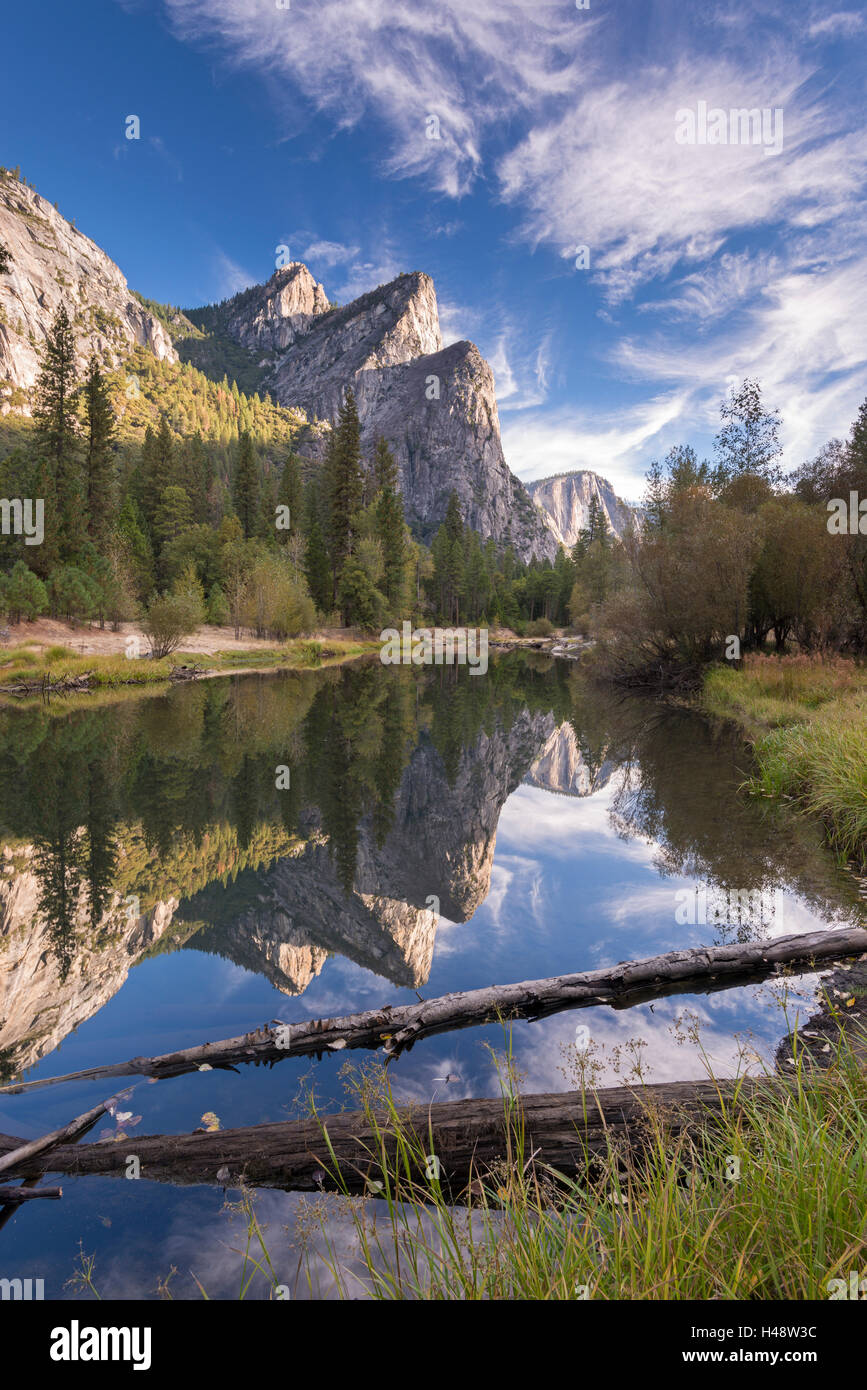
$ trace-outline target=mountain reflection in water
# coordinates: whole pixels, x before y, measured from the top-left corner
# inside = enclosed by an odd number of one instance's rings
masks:
[[[659,874],[689,876],[722,888],[793,890],[827,921],[848,915],[832,867],[810,823],[765,810],[741,794],[747,755],[734,735],[693,715],[592,690],[570,664],[516,654],[493,661],[484,680],[450,668],[424,672],[366,662],[334,669],[210,680],[101,704],[34,706],[0,712],[0,1074],[12,1078],[33,1065],[112,998],[138,960],[187,948],[218,955],[263,976],[285,995],[300,995],[332,956],[340,955],[402,987],[420,987],[429,977],[439,922],[468,923],[489,894],[498,821],[505,802],[521,783],[571,797],[609,796],[609,818],[620,838],[649,842]]]

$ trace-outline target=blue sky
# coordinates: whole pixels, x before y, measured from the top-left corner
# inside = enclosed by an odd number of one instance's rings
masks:
[[[867,391],[867,142],[864,89],[867,13],[860,1],[755,0],[749,5],[629,0],[420,0],[81,0],[74,6],[49,0],[41,6],[14,6],[4,18],[4,89],[0,119],[0,163],[15,165],[121,265],[132,287],[157,299],[189,306],[216,300],[270,275],[282,243],[342,302],[406,269],[426,269],[436,281],[445,341],[471,337],[494,367],[507,460],[524,479],[579,467],[597,468],[629,499],[638,496],[647,464],[680,441],[708,451],[729,380],[755,374],[784,418],[785,463],[793,468],[849,426]],[[702,101],[710,108],[768,110],[766,143],[682,143],[676,131]],[[126,117],[140,117],[141,139],[125,139]],[[576,267],[580,246],[588,247],[589,267]]]

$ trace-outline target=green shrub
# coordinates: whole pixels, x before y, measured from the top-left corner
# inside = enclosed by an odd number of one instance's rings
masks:
[[[189,593],[162,595],[152,602],[141,624],[143,631],[151,643],[151,655],[155,660],[170,656],[178,647],[183,639],[196,630],[201,620],[201,610],[197,597]]]

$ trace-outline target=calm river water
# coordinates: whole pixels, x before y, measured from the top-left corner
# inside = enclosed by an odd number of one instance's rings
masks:
[[[805,930],[857,920],[857,895],[810,822],[743,795],[750,757],[737,736],[692,714],[592,690],[570,664],[515,654],[495,660],[484,678],[453,670],[419,672],[367,663],[320,671],[214,679],[161,692],[124,692],[116,702],[0,710],[0,1076],[30,1080],[236,1035],[267,1021],[329,1016],[464,989],[592,968],[685,946]],[[28,1203],[0,1232],[0,1276],[45,1279],[45,1297],[82,1297],[68,1285],[81,1249],[96,1257],[93,1280],[103,1297],[153,1297],[174,1265],[173,1296],[198,1299],[192,1269],[213,1297],[238,1297],[241,1231],[223,1209],[223,1191],[102,1178],[64,1179],[61,1203]],[[512,1047],[527,1092],[573,1086],[576,1024],[588,1027],[602,1083],[617,1084],[637,1055],[650,1081],[703,1076],[700,1051],[683,1029],[692,1020],[719,1075],[734,1074],[743,1040],[768,1059],[816,988],[816,977],[801,977],[790,992],[785,1019],[779,986],[753,985],[711,995],[665,999],[624,1011],[597,1008],[513,1026]],[[215,1071],[135,1086],[123,1104],[122,1151],[134,1152],[136,1134],[192,1131],[209,1111],[226,1127],[293,1117],[310,1085],[323,1106],[343,1103],[346,1054],[225,1073]],[[425,1101],[499,1093],[489,1048],[503,1048],[503,1030],[489,1027],[432,1037],[390,1069],[397,1097]],[[95,1081],[0,1098],[0,1131],[30,1138],[60,1125],[109,1095],[115,1083]],[[292,1225],[305,1196],[268,1192],[258,1200],[287,1284],[298,1266]],[[715,920],[701,891],[764,891],[767,910],[761,921]],[[119,1132],[116,1119],[98,1127],[85,1142]]]

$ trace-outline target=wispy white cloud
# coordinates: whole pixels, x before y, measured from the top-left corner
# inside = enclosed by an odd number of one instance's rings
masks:
[[[629,500],[638,500],[644,488],[644,477],[650,458],[665,450],[670,432],[687,417],[689,390],[682,388],[653,396],[632,407],[613,411],[566,408],[555,410],[534,410],[518,417],[505,416],[503,430],[504,450],[510,467],[525,481],[583,468],[592,469],[605,477],[619,495]]]
[[[867,167],[867,136],[845,131],[843,114],[830,102],[806,96],[809,69],[797,58],[776,56],[764,66],[750,70],[721,59],[683,62],[670,70],[644,71],[641,82],[616,82],[588,88],[574,105],[550,124],[537,125],[498,164],[503,196],[524,211],[521,233],[534,244],[546,243],[570,259],[579,244],[590,247],[591,269],[614,304],[632,296],[640,286],[681,266],[699,265],[719,252],[732,232],[789,221],[800,226],[820,225],[858,206]],[[781,108],[784,113],[784,153],[770,159],[754,145],[684,145],[675,140],[677,110],[696,108],[699,99],[719,108]]]
[[[757,374],[784,415],[792,459],[820,445],[819,432],[840,433],[857,397],[864,360],[856,309],[863,304],[867,136],[848,87],[829,83],[819,58],[822,40],[855,39],[867,26],[856,8],[794,15],[780,0],[755,0],[749,37],[725,4],[706,6],[699,18],[674,5],[656,5],[645,56],[631,55],[625,80],[623,14],[580,12],[558,0],[444,0],[433,9],[426,0],[322,0],[298,12],[250,0],[165,0],[178,35],[217,46],[227,62],[256,68],[284,108],[286,130],[297,134],[311,113],[324,115],[335,130],[364,124],[383,173],[399,178],[416,176],[446,195],[461,198],[485,175],[493,191],[518,212],[512,238],[568,259],[579,244],[590,247],[590,279],[612,309],[640,310],[646,332],[633,330],[608,352],[610,365],[650,392],[645,402],[620,411],[583,409],[544,420],[535,413],[550,389],[551,342],[526,343],[526,329],[450,304],[443,305],[443,336],[480,338],[492,361],[505,415],[509,461],[528,478],[583,462],[602,468],[619,488],[631,493],[655,448],[697,421],[711,427],[728,375]],[[782,109],[783,151],[772,158],[753,145],[682,145],[675,138],[678,111],[701,102],[728,109]],[[390,247],[371,252],[321,240],[306,253],[342,270],[336,295],[344,301],[405,269]],[[427,214],[432,235],[453,236],[462,224],[438,212]],[[804,252],[810,239],[825,241],[822,251]]]
[[[372,118],[381,121],[384,139],[383,168],[394,177],[424,175],[438,190],[456,197],[468,191],[481,169],[483,139],[519,112],[528,112],[573,89],[579,72],[578,55],[595,30],[597,20],[568,11],[561,0],[536,0],[531,8],[521,0],[442,0],[433,7],[425,0],[321,0],[298,13],[254,0],[165,0],[178,34],[198,41],[219,41],[228,60],[254,67],[300,91],[311,109],[328,113],[338,127],[347,129]]]
[[[839,11],[812,22],[807,30],[809,38],[818,38],[848,36],[861,32],[867,24],[864,14],[851,11]]]
[[[474,341],[482,321],[482,316],[478,310],[465,304],[453,302],[438,295],[438,308],[440,327],[444,345],[465,340]]]
[[[360,254],[360,247],[356,245],[347,245],[337,242],[325,240],[318,240],[310,243],[301,253],[301,258],[305,263],[312,262],[320,263],[330,267],[354,260]]]
[[[781,408],[783,419],[782,437],[788,466],[797,466],[833,434],[844,432],[864,397],[867,372],[867,339],[862,328],[867,319],[867,261],[855,254],[846,263],[832,266],[805,266],[796,270],[778,269],[736,324],[702,341],[693,341],[687,353],[678,334],[623,339],[613,352],[615,365],[633,378],[672,386],[681,398],[682,423],[699,422],[707,428],[716,429],[719,402],[726,390],[724,372],[735,377],[758,376],[768,402]]]
[[[345,266],[343,272],[343,279],[336,285],[336,295],[340,302],[345,303],[375,288],[396,278],[403,267],[398,259],[386,249],[377,260],[355,260]]]
[[[213,274],[216,287],[216,297],[220,299],[229,297],[258,282],[258,278],[246,270],[220,249],[213,255]]]

